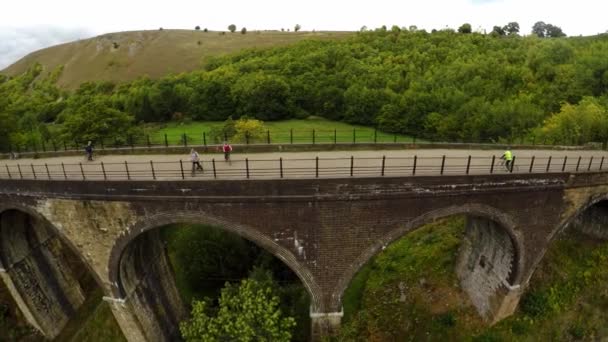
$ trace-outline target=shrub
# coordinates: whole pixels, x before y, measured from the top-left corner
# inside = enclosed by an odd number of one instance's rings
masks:
[[[522,300],[521,309],[524,313],[529,315],[533,317],[539,317],[545,315],[551,311],[549,300],[549,296],[543,291],[536,291],[532,290],[526,294]]]

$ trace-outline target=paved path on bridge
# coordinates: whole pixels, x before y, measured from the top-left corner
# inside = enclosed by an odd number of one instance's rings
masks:
[[[506,173],[505,167],[499,164],[503,150],[410,149],[402,150],[266,153],[232,154],[232,163],[225,163],[220,153],[199,154],[205,171],[192,174],[189,155],[97,155],[94,162],[87,162],[83,156],[71,156],[35,159],[0,160],[0,178],[47,179],[130,180],[229,179],[245,179],[248,173],[250,179],[297,178],[324,178],[347,177],[367,177],[390,176],[407,176],[416,175],[440,175],[443,166],[443,175],[461,175],[466,173],[473,174]],[[602,151],[513,150],[516,161],[513,173],[529,173],[531,164],[534,173],[555,172],[595,171],[608,168],[608,152]],[[492,162],[494,155],[496,160],[492,169]]]

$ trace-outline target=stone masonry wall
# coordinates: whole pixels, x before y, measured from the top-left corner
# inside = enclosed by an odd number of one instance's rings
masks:
[[[344,290],[360,267],[390,243],[425,224],[439,218],[459,214],[470,216],[467,239],[471,248],[463,258],[461,276],[473,298],[473,289],[481,288],[484,295],[473,299],[480,311],[490,317],[504,317],[512,312],[523,289],[555,232],[564,221],[563,212],[576,212],[583,200],[570,200],[577,197],[567,192],[595,188],[608,182],[605,176],[590,173],[581,175],[555,174],[334,179],[296,180],[139,182],[53,181],[0,181],[0,204],[15,203],[44,217],[84,260],[102,287],[127,338],[132,341],[150,340],[135,309],[144,297],[164,301],[155,296],[142,273],[121,271],[121,259],[135,252],[138,237],[163,225],[177,222],[212,224],[249,239],[275,255],[291,267],[304,283],[312,298],[311,317],[337,325],[342,310],[341,299]],[[158,327],[167,325],[158,321],[156,308],[145,315],[157,320]],[[172,311],[172,305],[159,304]]]

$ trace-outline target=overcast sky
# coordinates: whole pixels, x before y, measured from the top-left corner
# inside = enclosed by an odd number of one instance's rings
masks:
[[[408,27],[412,25],[429,30],[449,27],[456,29],[463,23],[469,22],[475,30],[490,31],[494,25],[503,25],[513,20],[520,24],[522,34],[528,34],[536,20],[560,26],[567,35],[590,35],[607,32],[608,26],[605,16],[608,6],[606,0],[414,0],[309,0],[305,1],[265,0],[87,0],[1,0],[0,5],[0,70],[28,53],[44,47],[109,32],[165,28],[193,29],[196,25],[213,30],[225,30],[230,23],[249,30],[290,28],[299,23],[303,30],[358,30],[364,25],[370,28],[395,25]]]

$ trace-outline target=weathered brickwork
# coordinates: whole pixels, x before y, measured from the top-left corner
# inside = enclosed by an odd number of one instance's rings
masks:
[[[0,211],[13,209],[44,218],[62,240],[82,258],[104,291],[118,322],[130,341],[171,340],[176,336],[177,321],[185,315],[183,303],[179,301],[164,253],[155,234],[157,228],[172,223],[197,223],[214,225],[244,237],[272,253],[286,263],[300,278],[311,295],[311,318],[314,338],[330,333],[339,326],[342,309],[341,298],[352,277],[363,265],[390,243],[425,224],[446,216],[461,214],[468,216],[466,232],[456,271],[463,287],[482,316],[492,323],[511,314],[553,236],[599,198],[608,194],[608,177],[603,173],[589,173],[580,175],[557,174],[427,177],[246,181],[158,182],[0,181]]]

